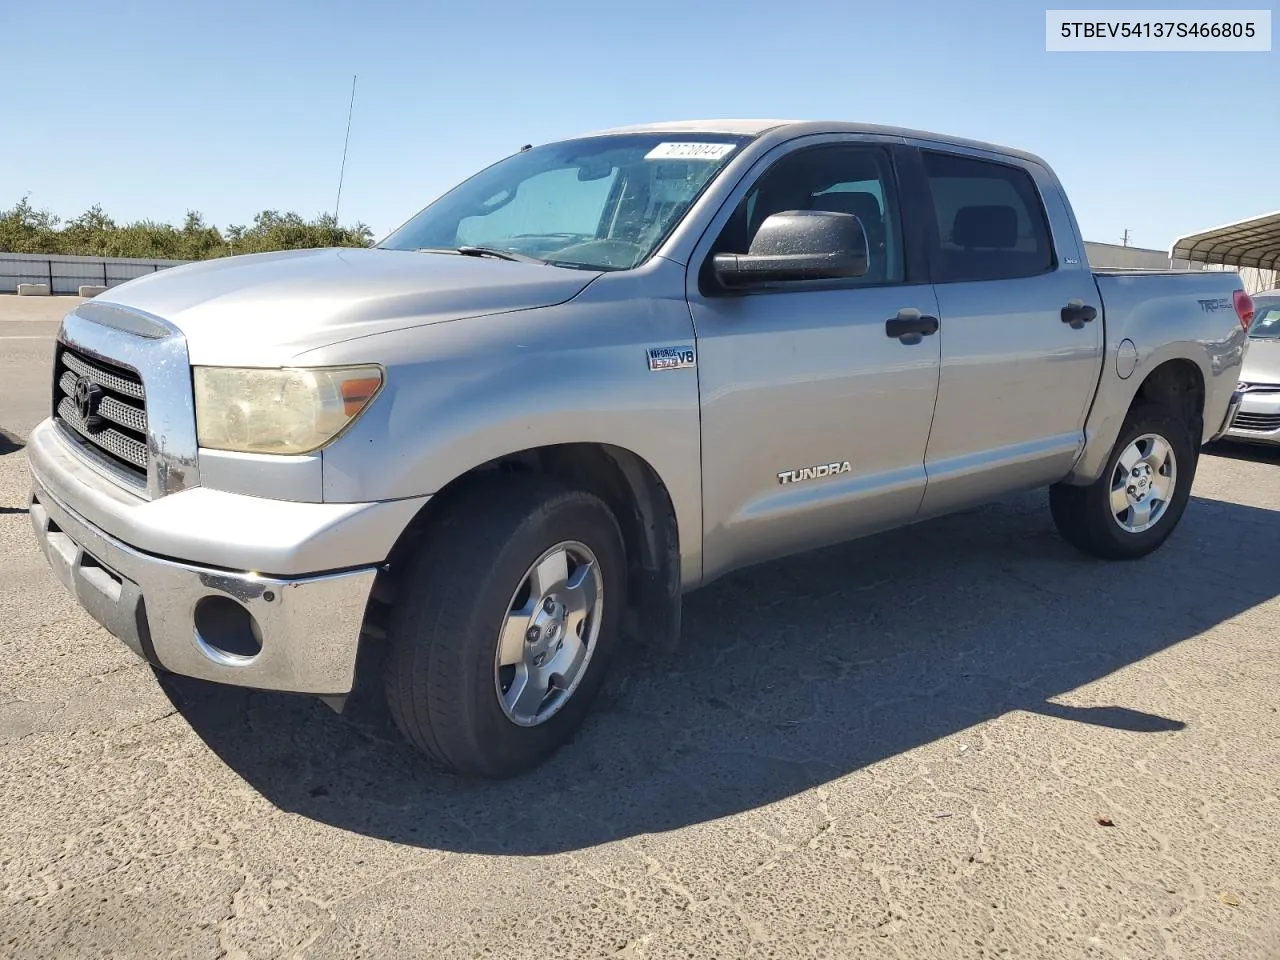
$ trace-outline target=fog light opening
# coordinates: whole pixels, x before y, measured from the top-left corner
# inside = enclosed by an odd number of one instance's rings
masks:
[[[254,659],[263,647],[260,627],[250,612],[234,600],[224,596],[210,595],[197,602],[194,612],[194,623],[196,640],[202,651],[212,659],[225,665],[243,665]]]

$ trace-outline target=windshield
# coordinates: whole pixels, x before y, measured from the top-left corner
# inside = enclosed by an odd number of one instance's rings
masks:
[[[747,139],[722,135],[668,133],[600,136],[559,142],[521,151],[474,175],[420,212],[378,246],[383,249],[456,251],[460,248],[485,248],[531,257],[561,266],[603,270],[632,268],[649,257],[708,183]]]
[[[1249,328],[1249,336],[1253,339],[1280,339],[1280,302],[1255,302],[1255,317]]]

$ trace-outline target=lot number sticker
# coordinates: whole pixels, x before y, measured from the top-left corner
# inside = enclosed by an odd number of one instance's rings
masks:
[[[733,144],[719,143],[673,142],[664,142],[659,144],[646,154],[645,159],[650,160],[673,159],[700,160],[720,160],[735,149]]]

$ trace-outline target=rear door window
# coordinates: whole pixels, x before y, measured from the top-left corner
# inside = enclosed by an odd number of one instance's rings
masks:
[[[933,258],[935,282],[979,281],[1033,276],[1053,270],[1055,262],[1045,210],[1031,175],[1017,166],[940,152],[921,151],[937,228]]]

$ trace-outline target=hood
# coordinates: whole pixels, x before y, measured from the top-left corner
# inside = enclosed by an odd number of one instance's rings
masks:
[[[196,364],[272,365],[285,362],[301,352],[352,338],[420,325],[553,305],[571,299],[598,276],[597,272],[458,255],[357,248],[332,248],[237,256],[168,268],[113,288],[91,301],[140,310],[174,324],[187,338],[191,361]]]
[[[1239,377],[1240,382],[1253,383],[1280,384],[1280,340],[1258,338],[1249,340],[1242,368]]]

